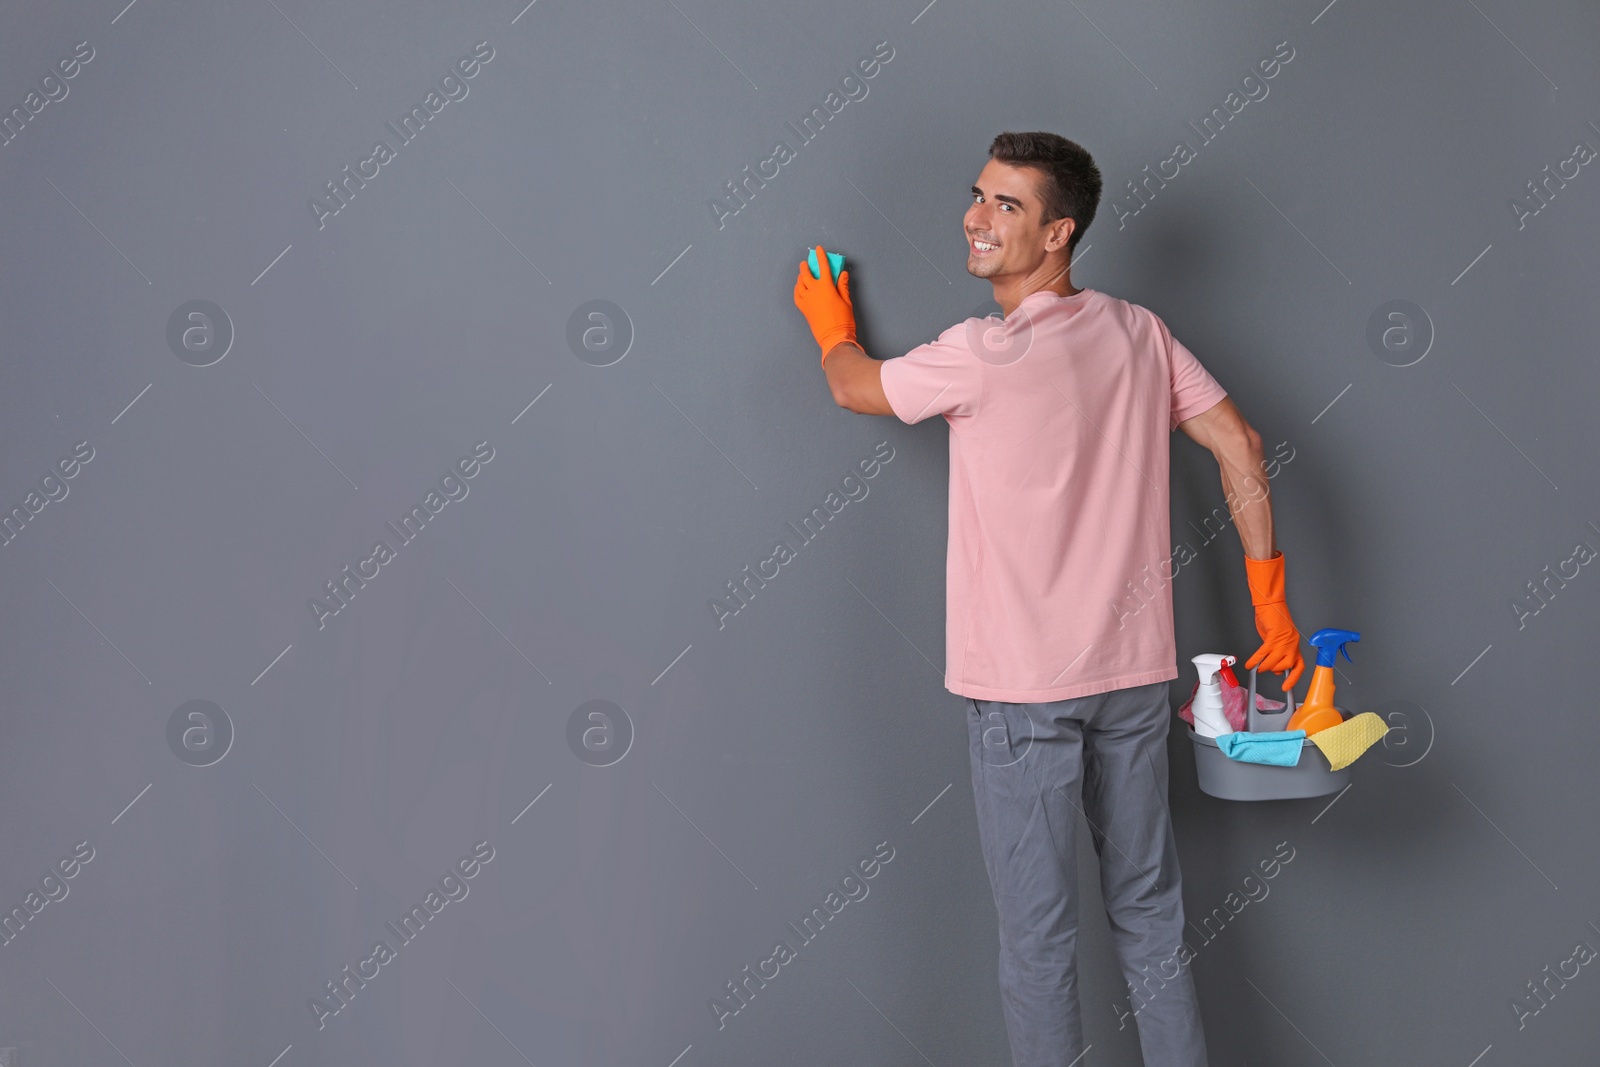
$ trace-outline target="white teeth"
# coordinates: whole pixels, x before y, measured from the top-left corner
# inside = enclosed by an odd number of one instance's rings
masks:
[[[988,251],[994,249],[999,246],[980,241],[974,241],[974,247],[981,251]]]

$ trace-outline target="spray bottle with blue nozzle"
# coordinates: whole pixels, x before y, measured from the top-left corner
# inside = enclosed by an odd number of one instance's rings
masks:
[[[1360,641],[1360,634],[1353,631],[1334,629],[1321,629],[1311,636],[1310,643],[1317,648],[1317,661],[1305,701],[1290,719],[1285,729],[1292,730],[1305,729],[1307,736],[1344,722],[1343,716],[1333,705],[1335,690],[1334,664],[1340,651],[1352,663],[1346,644]]]

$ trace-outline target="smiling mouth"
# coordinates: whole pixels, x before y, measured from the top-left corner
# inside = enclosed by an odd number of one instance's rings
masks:
[[[995,251],[1000,247],[996,244],[976,239],[971,239],[969,245],[974,254],[983,255]]]

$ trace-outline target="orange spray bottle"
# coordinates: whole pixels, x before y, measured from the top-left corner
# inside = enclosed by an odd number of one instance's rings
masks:
[[[1339,653],[1343,651],[1347,660],[1352,662],[1344,645],[1360,640],[1360,634],[1353,631],[1334,629],[1322,629],[1311,636],[1310,643],[1317,648],[1317,661],[1305,701],[1290,718],[1284,729],[1293,730],[1304,729],[1308,737],[1324,729],[1338,725],[1344,721],[1342,714],[1335,708],[1333,702],[1335,691],[1334,664]]]

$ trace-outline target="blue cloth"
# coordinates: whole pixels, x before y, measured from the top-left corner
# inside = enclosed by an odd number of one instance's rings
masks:
[[[1297,766],[1306,736],[1304,729],[1289,731],[1238,732],[1222,735],[1215,738],[1219,748],[1227,757],[1238,761],[1279,766]]]

